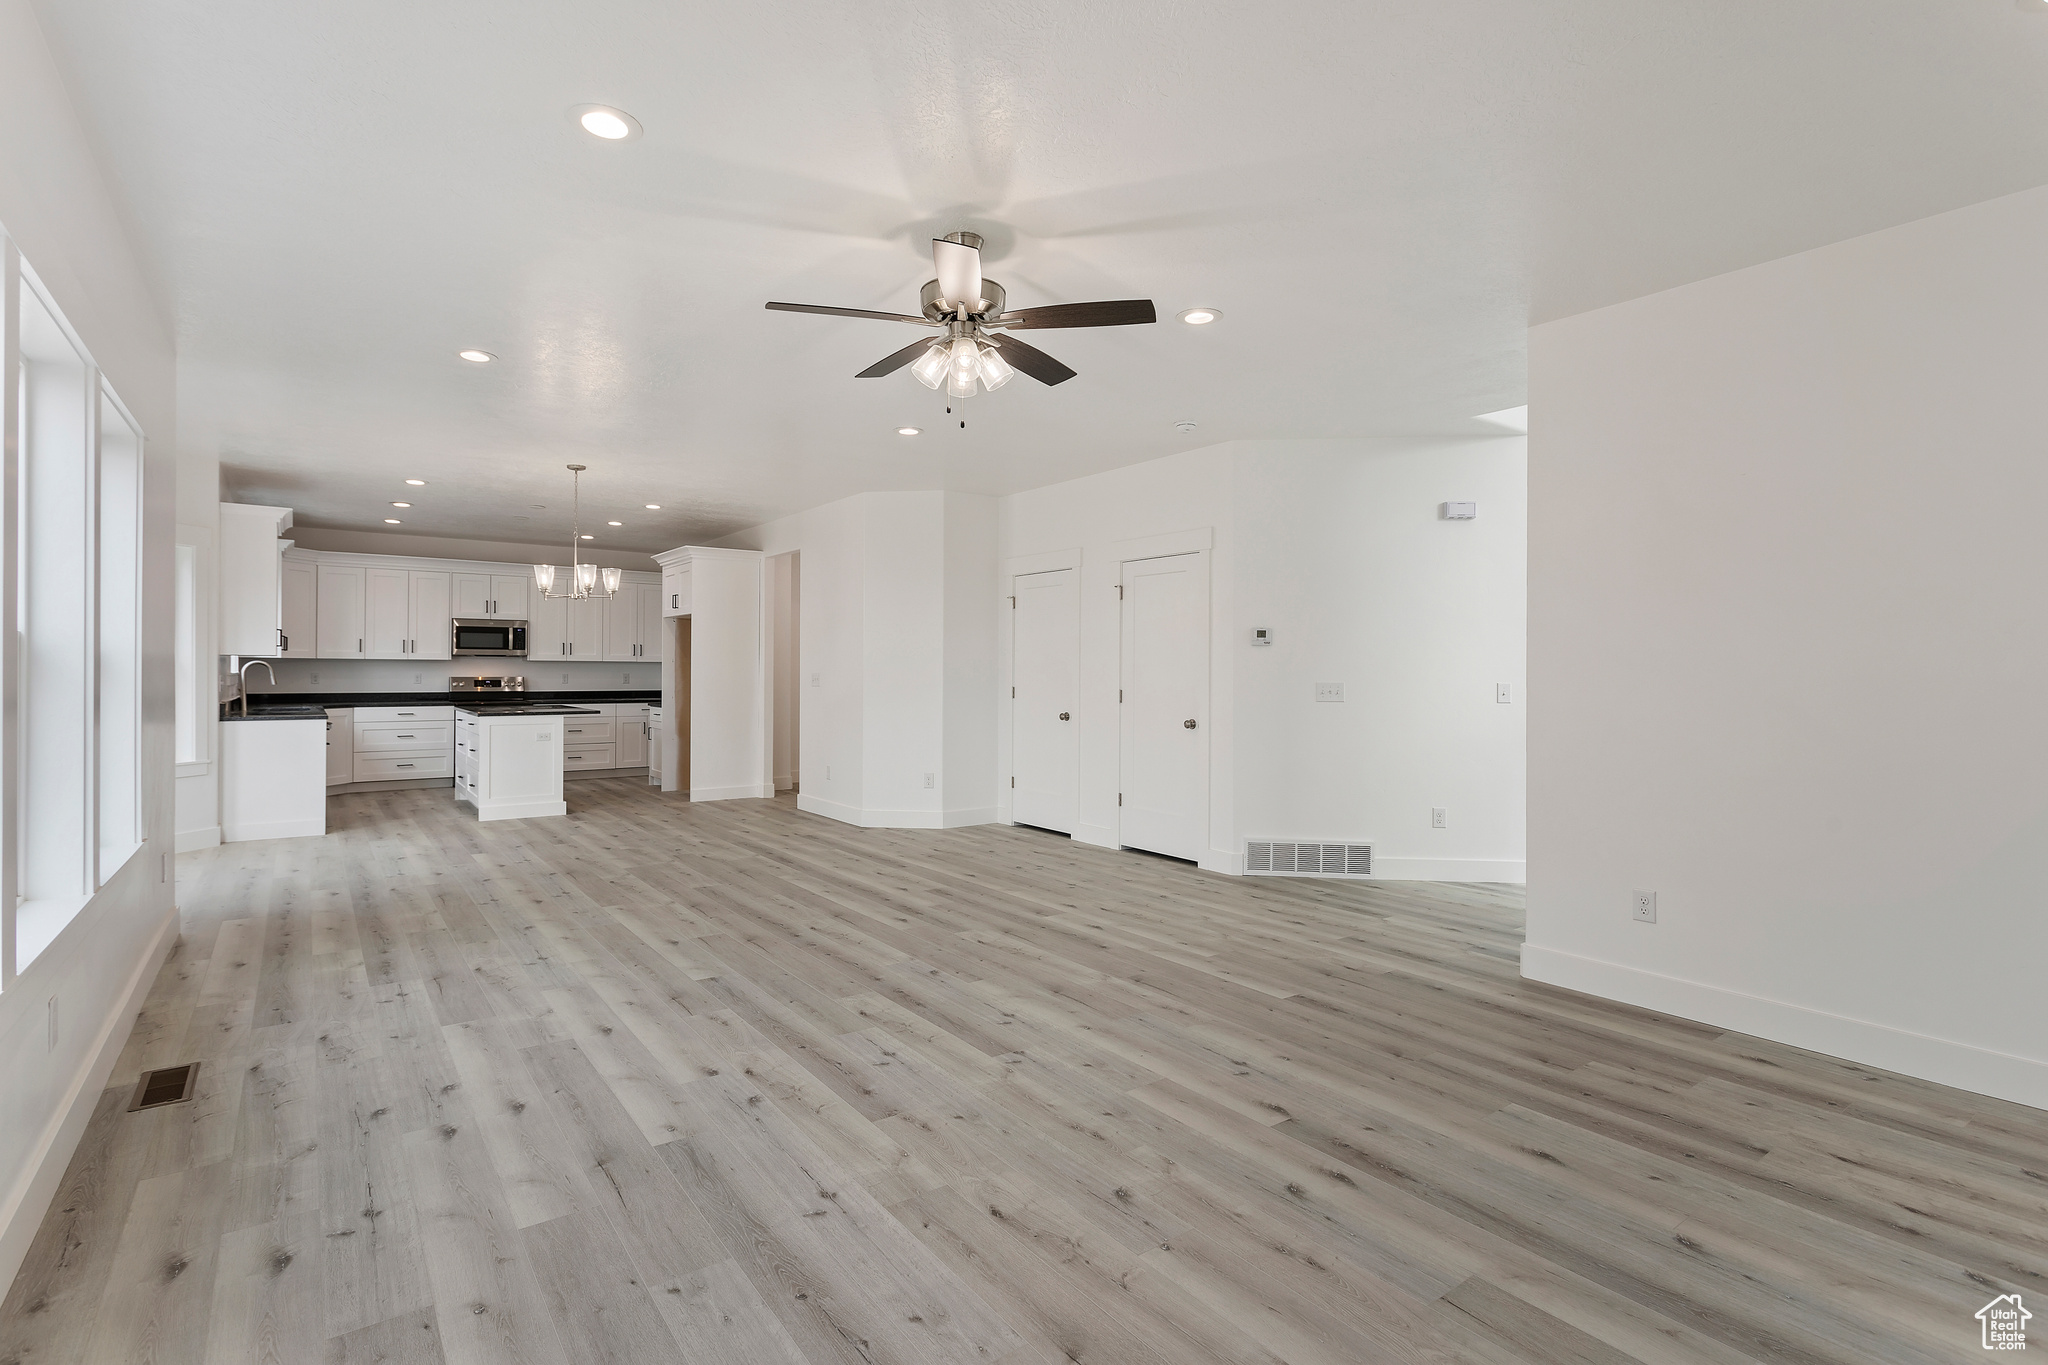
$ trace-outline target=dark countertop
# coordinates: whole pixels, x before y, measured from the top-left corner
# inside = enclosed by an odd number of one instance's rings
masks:
[[[234,704],[223,704],[220,719],[224,722],[308,720],[326,722],[327,716],[324,706],[302,703],[268,704],[253,695],[250,713],[244,716]]]
[[[466,706],[478,703],[541,704],[637,702],[660,703],[661,690],[614,688],[582,690],[535,690],[504,692],[436,691],[402,692],[326,692],[304,693],[264,692],[250,694],[252,706],[307,705],[332,707],[432,705]]]
[[[563,704],[533,703],[518,705],[485,702],[481,703],[455,703],[455,710],[482,717],[494,717],[505,716],[520,717],[566,715],[597,715],[596,711]]]

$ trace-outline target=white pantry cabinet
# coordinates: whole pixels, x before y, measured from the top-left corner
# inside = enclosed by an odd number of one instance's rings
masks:
[[[219,555],[220,613],[219,653],[251,657],[279,657],[283,651],[283,635],[280,536],[293,525],[291,508],[224,503],[220,504],[220,551]]]

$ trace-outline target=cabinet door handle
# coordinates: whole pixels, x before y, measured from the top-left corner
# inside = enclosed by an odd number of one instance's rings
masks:
[[[399,763],[394,766],[398,768],[409,768],[415,766],[413,763]]]
[[[394,737],[398,738],[405,738],[409,739],[417,737],[410,734],[402,734]]]

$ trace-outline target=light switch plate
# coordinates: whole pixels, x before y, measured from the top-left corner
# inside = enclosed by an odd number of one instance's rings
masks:
[[[1450,502],[1441,503],[1441,517],[1446,520],[1476,519],[1476,502]]]
[[[1496,684],[1496,702],[1500,704],[1511,704],[1511,688],[1510,684],[1503,682]]]

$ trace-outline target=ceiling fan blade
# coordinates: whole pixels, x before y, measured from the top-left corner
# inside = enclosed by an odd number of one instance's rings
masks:
[[[1154,303],[1148,299],[1088,302],[1045,306],[1010,311],[1000,315],[991,323],[1013,329],[1069,328],[1149,324],[1157,321]]]
[[[1077,372],[1043,352],[1012,336],[1004,336],[999,339],[997,349],[1002,358],[1015,369],[1048,385],[1056,385],[1075,376]]]
[[[804,305],[780,302],[769,302],[764,306],[770,310],[896,321],[929,327],[939,325],[931,318],[895,313],[815,305]]]
[[[877,362],[857,374],[855,378],[870,378],[886,376],[916,361],[931,347],[935,339],[930,337],[923,337]]]
[[[982,298],[982,278],[979,248],[940,239],[933,239],[934,263],[942,297],[957,307],[964,304],[969,311],[977,310]]]

